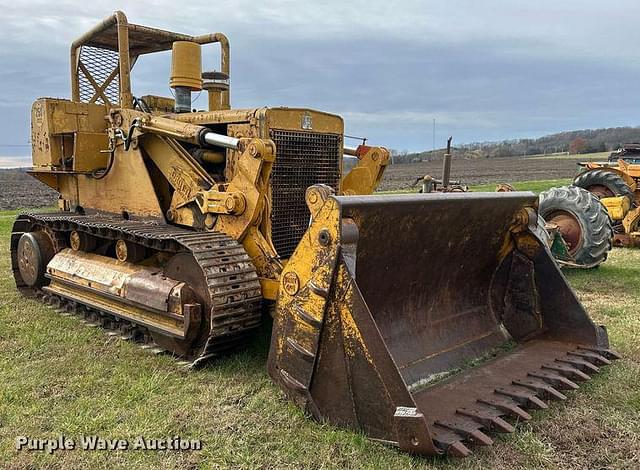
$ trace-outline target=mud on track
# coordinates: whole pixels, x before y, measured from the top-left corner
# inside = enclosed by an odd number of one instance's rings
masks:
[[[553,158],[536,158],[516,157],[485,159],[458,159],[454,157],[452,168],[452,179],[459,179],[465,184],[478,184],[570,178],[574,176],[578,168],[576,163],[582,159],[573,157]],[[24,170],[0,169],[0,210],[44,207],[54,205],[57,199],[57,193],[27,174]],[[429,174],[440,179],[442,165],[441,161],[389,165],[385,173],[379,190],[384,191],[410,188],[415,179]]]

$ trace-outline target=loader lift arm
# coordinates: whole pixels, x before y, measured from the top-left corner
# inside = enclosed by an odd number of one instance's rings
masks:
[[[254,260],[265,298],[275,300],[281,265],[275,249],[267,236],[264,214],[268,199],[269,178],[275,157],[275,145],[271,140],[248,138],[238,139],[218,134],[205,127],[129,110],[120,109],[111,112],[110,119],[113,126],[110,133],[113,139],[124,138],[125,144],[118,147],[126,147],[128,141],[152,160],[174,190],[170,205],[165,214],[168,221],[174,224],[201,230],[217,231],[225,234],[242,243],[249,256]],[[216,183],[176,140],[205,147],[212,146],[235,149],[242,152],[235,176],[227,183]]]
[[[358,158],[359,162],[351,171],[342,178],[340,186],[342,195],[363,195],[372,194],[380,183],[384,172],[389,162],[389,152],[386,148],[361,145],[356,148],[344,147],[344,153]]]

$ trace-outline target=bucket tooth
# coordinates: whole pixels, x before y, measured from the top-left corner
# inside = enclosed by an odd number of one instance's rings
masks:
[[[608,348],[588,347],[579,347],[578,350],[583,351],[588,351],[595,352],[611,360],[617,360],[623,358],[620,354],[614,350]]]
[[[465,438],[448,428],[436,424],[432,428],[432,438],[437,447],[452,457],[465,457],[470,456],[473,452],[461,441]]]
[[[473,419],[461,416],[448,421],[436,421],[436,425],[449,429],[462,436],[469,442],[476,445],[489,446],[493,444],[493,440],[479,429],[482,425],[478,423]]]
[[[590,379],[590,376],[576,368],[562,363],[555,362],[553,363],[548,363],[543,365],[541,369],[545,369],[555,371],[561,374],[570,379],[578,381],[586,381]]]
[[[532,390],[537,394],[545,398],[552,399],[561,400],[565,400],[567,397],[553,387],[542,380],[529,379],[517,380],[512,383],[519,386],[528,388]]]
[[[575,390],[579,388],[577,384],[569,379],[557,373],[549,371],[544,371],[540,370],[542,371],[530,372],[528,376],[541,379],[550,384],[562,390]]]
[[[461,441],[457,441],[449,446],[448,445],[447,452],[450,456],[463,458],[471,455],[472,451],[465,446]]]
[[[600,370],[598,366],[594,365],[593,363],[578,357],[569,357],[565,358],[560,358],[555,360],[558,362],[565,363],[570,365],[587,373],[589,372],[596,373]]]
[[[531,419],[531,415],[519,406],[517,402],[509,398],[496,395],[494,398],[488,399],[484,399],[478,400],[480,403],[492,406],[512,416],[522,420],[527,421]]]
[[[528,408],[541,409],[547,409],[548,405],[545,403],[533,393],[524,387],[514,386],[508,386],[506,387],[500,387],[495,389],[496,394],[508,396]]]
[[[573,351],[566,354],[569,356],[578,357],[593,363],[598,366],[608,365],[611,364],[611,361],[605,357],[597,353],[588,351]]]
[[[455,411],[458,414],[469,417],[479,423],[485,428],[493,431],[507,433],[511,433],[515,431],[514,427],[503,419],[501,417],[504,413],[495,408],[484,405],[482,409],[477,409],[461,408]]]

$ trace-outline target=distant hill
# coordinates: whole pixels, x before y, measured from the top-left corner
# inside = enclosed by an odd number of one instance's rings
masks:
[[[612,151],[621,147],[623,143],[640,142],[640,127],[619,127],[602,129],[567,131],[532,139],[522,139],[506,140],[498,142],[477,142],[463,145],[455,146],[456,156],[464,158],[498,158],[502,157],[564,153],[576,154]],[[444,149],[438,149],[434,152],[430,151],[411,153],[402,153],[394,152],[394,163],[440,160],[444,153]]]

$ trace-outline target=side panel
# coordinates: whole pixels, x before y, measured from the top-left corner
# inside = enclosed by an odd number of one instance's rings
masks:
[[[155,217],[164,218],[162,210],[159,203],[151,180],[140,151],[131,149],[129,152],[117,151],[114,157],[114,161],[110,171],[101,179],[96,179],[86,175],[77,175],[78,193],[78,204],[86,209],[94,209],[114,213],[120,213],[124,211],[130,214],[145,217]]]
[[[59,169],[78,171],[91,171],[105,166],[108,158],[107,154],[100,151],[107,149],[108,145],[106,130],[106,119],[107,110],[105,106],[101,105],[82,103],[76,103],[59,99],[43,98],[36,101],[32,107],[31,137],[32,141],[32,156],[34,169]],[[73,156],[73,164],[69,162]]]

